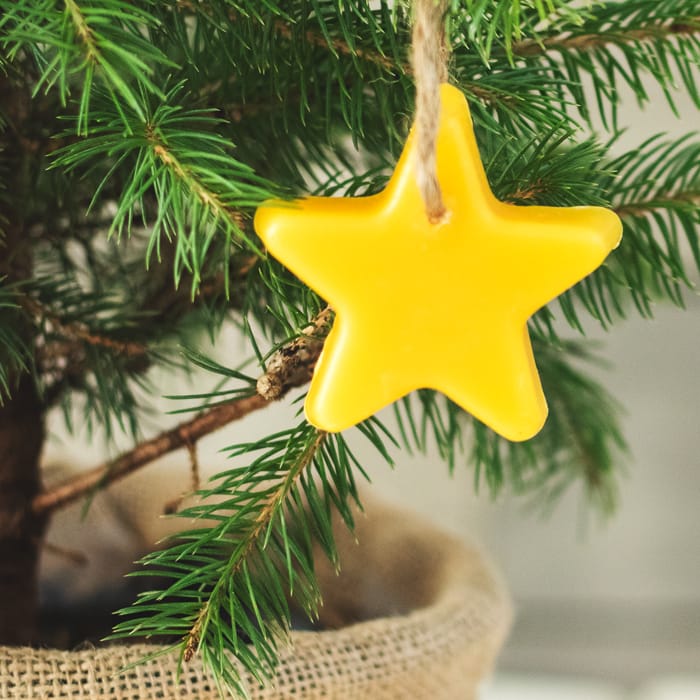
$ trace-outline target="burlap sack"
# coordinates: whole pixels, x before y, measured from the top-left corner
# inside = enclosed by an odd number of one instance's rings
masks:
[[[489,672],[510,626],[511,612],[509,599],[502,585],[480,553],[410,514],[374,504],[368,517],[359,516],[356,531],[360,546],[340,528],[337,534],[344,572],[337,578],[329,566],[319,560],[319,580],[324,593],[323,624],[337,628],[319,632],[296,631],[291,634],[292,645],[283,651],[274,682],[264,689],[244,673],[251,698],[258,700],[476,700],[480,680]],[[218,700],[219,695],[210,676],[196,659],[184,665],[183,673],[176,679],[177,655],[160,656],[123,672],[123,668],[156,651],[157,647],[120,645],[69,652],[20,648],[0,648],[0,699],[5,700],[173,700]]]

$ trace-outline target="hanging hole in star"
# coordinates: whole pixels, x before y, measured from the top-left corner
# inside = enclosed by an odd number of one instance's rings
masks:
[[[440,226],[449,223],[452,217],[452,213],[448,208],[443,207],[441,211],[428,213],[428,220],[430,224],[434,227]]]

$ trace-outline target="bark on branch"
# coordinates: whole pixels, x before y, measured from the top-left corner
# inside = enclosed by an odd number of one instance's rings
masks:
[[[268,400],[258,395],[252,395],[224,405],[215,407],[177,426],[141,443],[131,450],[110,461],[79,474],[36,496],[32,504],[34,512],[40,514],[50,513],[79,499],[95,489],[100,488],[121,479],[162,456],[189,444],[193,444],[202,437],[268,404]]]
[[[661,23],[657,22],[650,22],[648,26],[631,29],[624,27],[613,30],[607,30],[599,33],[581,34],[576,35],[572,33],[548,37],[541,41],[526,39],[513,45],[513,52],[516,56],[527,57],[541,55],[552,49],[586,51],[602,47],[612,43],[637,43],[647,41],[660,41],[675,37],[695,35],[700,33],[700,15],[684,23],[674,22]]]
[[[321,351],[327,330],[331,312],[326,307],[303,332],[301,336],[275,353],[266,373],[258,380],[258,393],[212,408],[177,426],[141,443],[113,460],[76,475],[36,496],[32,502],[32,508],[35,514],[47,515],[78,500],[95,489],[102,488],[125,477],[166,454],[184,447],[191,448],[200,439],[226,425],[266,406],[273,401],[281,398],[293,388],[306,384],[310,379]],[[266,395],[260,392],[261,386]]]

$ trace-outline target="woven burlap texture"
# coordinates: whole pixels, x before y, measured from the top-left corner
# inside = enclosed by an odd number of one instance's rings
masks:
[[[358,515],[356,533],[359,544],[340,527],[337,532],[343,570],[339,577],[319,558],[318,577],[324,596],[322,624],[338,628],[321,631],[293,631],[290,646],[283,648],[275,679],[263,688],[243,671],[251,699],[258,700],[476,700],[479,683],[489,672],[510,626],[511,609],[506,590],[481,553],[411,514],[372,503],[366,516]],[[70,652],[21,648],[0,648],[0,699],[5,700],[216,700],[220,697],[211,677],[196,658],[185,664],[177,679],[177,653],[158,656],[123,671],[124,667],[156,652],[158,647],[117,645]]]

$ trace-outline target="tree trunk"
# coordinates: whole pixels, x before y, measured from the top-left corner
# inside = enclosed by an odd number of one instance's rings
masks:
[[[42,406],[32,378],[25,375],[10,400],[0,407],[0,644],[29,644],[35,639],[37,618],[38,588],[38,560],[45,519],[37,517],[32,511],[31,504],[40,487],[39,461],[44,435]]]
[[[38,559],[46,518],[37,516],[32,510],[32,501],[41,487],[39,462],[44,436],[44,409],[33,377],[18,368],[10,376],[11,398],[3,397],[4,403],[0,407],[0,644],[28,644],[36,639],[38,596]],[[13,83],[7,73],[0,77],[0,111],[5,125],[0,142],[5,168],[12,174],[0,199],[0,278],[9,283],[31,279],[33,270],[33,256],[26,223],[28,194],[34,186],[31,164],[32,155],[25,152],[26,144],[31,142],[25,131],[37,128],[30,114],[31,94],[25,85]],[[34,333],[31,320],[18,311],[15,330],[31,347]]]

